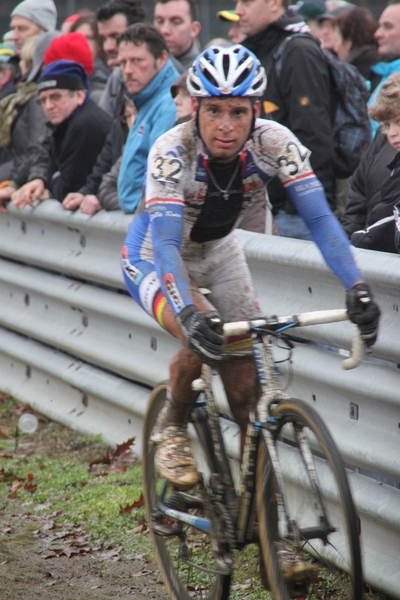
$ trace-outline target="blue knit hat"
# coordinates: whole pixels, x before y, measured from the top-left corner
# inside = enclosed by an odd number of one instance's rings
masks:
[[[89,81],[82,65],[77,62],[66,60],[59,60],[52,63],[45,68],[41,74],[38,81],[38,92],[51,89],[84,90],[89,90]]]

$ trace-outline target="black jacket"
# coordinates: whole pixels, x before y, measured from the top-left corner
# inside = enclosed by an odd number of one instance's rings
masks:
[[[311,36],[294,37],[287,45],[283,53],[279,77],[275,65],[274,55],[285,38],[303,29],[305,24],[299,21],[299,17],[289,11],[262,31],[245,39],[243,44],[256,54],[267,71],[267,88],[262,100],[263,117],[275,120],[289,128],[311,152],[311,165],[324,188],[332,208],[336,207],[335,188],[335,178],[333,169],[334,149],[334,138],[332,128],[332,117],[330,77],[326,60],[318,41]],[[287,198],[282,186],[275,180],[268,186],[272,204],[276,207],[282,208]]]
[[[84,105],[76,110],[70,117],[60,124],[54,127],[47,144],[37,156],[34,164],[30,167],[29,180],[37,178],[43,179],[53,198],[62,201],[69,192],[76,192],[82,187],[93,167],[97,157],[102,148],[111,125],[111,118],[90,99]]]
[[[120,158],[128,133],[128,129],[126,125],[121,122],[121,118],[117,117],[112,122],[112,124],[102,149],[98,156],[91,172],[88,176],[84,184],[78,191],[83,194],[92,194],[97,195],[100,184],[104,175],[109,172],[114,164]]]
[[[355,66],[363,77],[370,82],[370,92],[372,92],[378,84],[381,78],[381,77],[372,71],[371,67],[375,64],[381,61],[382,57],[379,55],[376,44],[371,44],[356,48],[351,49],[346,59],[346,61]]]
[[[357,247],[387,252],[396,252],[394,222],[392,218],[394,205],[400,200],[400,154],[389,143],[385,135],[379,129],[372,143],[364,154],[357,169],[352,178],[349,190],[346,210],[341,220],[342,225],[352,244]]]

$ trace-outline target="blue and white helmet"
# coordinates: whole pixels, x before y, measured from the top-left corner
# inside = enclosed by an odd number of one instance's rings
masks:
[[[262,96],[266,88],[267,80],[265,70],[253,53],[238,43],[237,45],[225,47],[215,45],[204,50],[195,60],[187,75],[187,88],[192,97],[217,97],[221,96],[242,97],[253,97]]]

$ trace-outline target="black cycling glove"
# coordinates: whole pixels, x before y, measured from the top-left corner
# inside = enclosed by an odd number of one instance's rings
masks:
[[[195,305],[188,305],[177,315],[176,319],[184,335],[187,346],[200,357],[203,362],[211,366],[221,359],[224,346],[223,327],[223,321],[217,312],[213,310],[202,312],[197,309]]]
[[[346,302],[348,315],[351,321],[357,325],[360,331],[362,339],[367,346],[372,346],[375,342],[377,338],[380,310],[377,304],[374,302],[372,293],[368,284],[364,282],[353,285],[351,289],[346,292]]]

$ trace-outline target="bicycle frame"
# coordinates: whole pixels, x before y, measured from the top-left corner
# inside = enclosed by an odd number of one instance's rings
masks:
[[[253,352],[261,393],[256,409],[257,421],[253,412],[250,416],[241,467],[240,482],[239,502],[239,508],[233,506],[233,502],[226,502],[230,518],[236,532],[234,548],[240,546],[252,539],[254,524],[255,468],[260,434],[264,437],[277,481],[277,490],[276,494],[278,509],[284,517],[283,521],[288,526],[283,536],[293,540],[298,536],[298,532],[291,530],[290,519],[280,490],[284,488],[282,476],[271,432],[276,422],[275,418],[270,416],[270,405],[288,398],[281,390],[275,371],[272,355],[270,337],[274,332],[278,334],[290,328],[302,326],[343,321],[349,319],[345,310],[332,310],[306,313],[288,317],[277,317],[225,324],[223,333],[227,336],[249,333],[253,334]],[[193,390],[205,393],[208,417],[211,431],[220,432],[219,419],[220,415],[212,390],[212,369],[203,364],[201,379],[193,381]],[[179,523],[184,523],[208,534],[212,532],[212,520],[167,507],[163,502],[165,486],[159,500],[159,511]],[[222,435],[214,435],[215,456],[221,476],[219,482],[223,487],[218,491],[223,495],[231,491],[232,477],[228,463],[223,460],[224,449],[219,447]],[[361,362],[364,346],[357,333],[353,340],[353,345],[350,358],[343,360],[342,364],[345,369],[353,368]],[[322,538],[332,532],[321,522],[321,526],[301,532],[303,539]],[[318,491],[317,481],[313,460],[307,442],[303,440],[304,453],[308,471]],[[323,516],[323,503],[316,490],[316,494]]]

